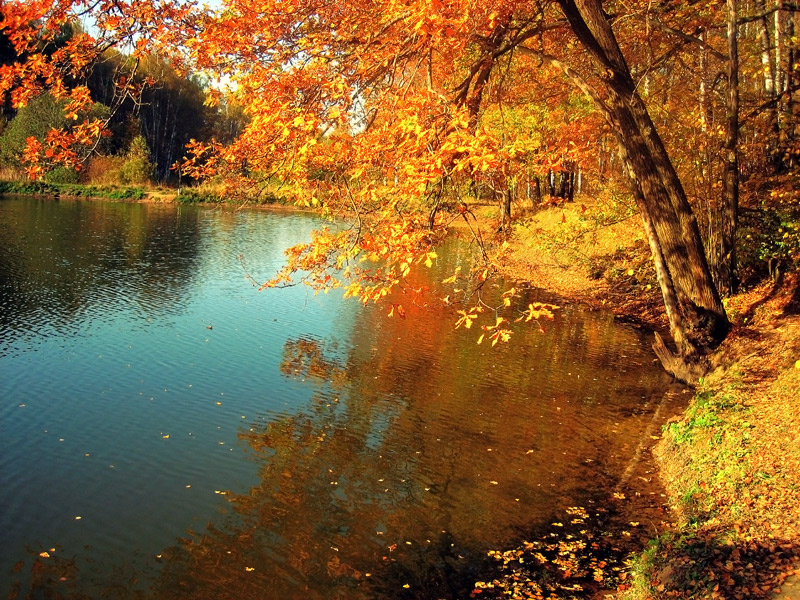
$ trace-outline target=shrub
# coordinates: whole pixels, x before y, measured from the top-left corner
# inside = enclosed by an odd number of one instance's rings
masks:
[[[89,161],[85,174],[86,181],[91,184],[102,185],[110,185],[122,183],[121,169],[125,161],[124,157],[102,155],[94,157]]]
[[[74,184],[79,182],[79,173],[75,169],[67,167],[57,167],[45,174],[44,179],[47,183],[60,184]]]
[[[153,175],[154,167],[150,160],[150,155],[146,140],[141,135],[136,137],[132,140],[130,148],[120,171],[123,183],[127,184],[140,185],[149,183]]]

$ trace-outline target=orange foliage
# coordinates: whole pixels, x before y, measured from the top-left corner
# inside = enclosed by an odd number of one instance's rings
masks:
[[[76,0],[11,1],[3,4],[1,28],[24,60],[2,67],[0,94],[8,92],[17,107],[47,87],[57,98],[69,98],[67,113],[74,121],[91,100],[85,87],[65,85],[87,69],[106,47],[119,44],[131,49],[134,58],[153,53],[172,57],[176,64],[207,74],[218,83],[209,93],[209,106],[229,94],[251,119],[243,133],[231,145],[192,142],[178,168],[194,178],[217,177],[230,193],[256,194],[267,183],[280,184],[282,196],[318,210],[337,224],[318,233],[308,244],[289,249],[286,268],[264,285],[287,285],[297,273],[317,290],[341,286],[365,302],[385,297],[391,288],[403,284],[413,270],[434,260],[431,253],[455,218],[467,221],[481,247],[479,269],[466,277],[479,307],[480,290],[503,250],[489,248],[465,202],[465,195],[480,188],[499,197],[516,185],[576,164],[605,173],[608,160],[608,125],[592,107],[607,100],[604,85],[610,74],[592,65],[559,7],[570,3],[456,0],[229,0],[216,10],[170,0],[102,0],[90,9]],[[683,48],[705,47],[711,59],[719,59],[725,48],[717,33],[721,16],[711,6],[677,3],[656,7],[646,1],[613,6],[615,32],[655,113],[675,121],[673,142],[687,181],[697,155],[719,145],[719,128],[710,128],[693,97],[699,87],[682,61]],[[78,165],[74,145],[91,146],[102,132],[104,123],[84,122],[53,136],[42,147],[30,143],[25,155],[32,177],[54,164]],[[61,27],[88,11],[95,22],[90,34],[78,34],[52,54],[38,51],[55,39]],[[119,80],[120,92],[135,94],[131,81]],[[687,75],[679,79],[669,74],[674,61]],[[486,333],[502,331],[499,325],[488,325]],[[708,30],[706,43],[695,32]],[[683,143],[689,135],[700,144]]]

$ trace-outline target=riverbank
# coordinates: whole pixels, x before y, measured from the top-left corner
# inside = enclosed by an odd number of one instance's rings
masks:
[[[726,300],[733,331],[712,358],[714,371],[697,385],[689,405],[678,406],[664,429],[642,435],[657,438],[653,447],[657,476],[666,493],[663,527],[643,549],[627,559],[625,567],[611,572],[599,571],[596,580],[612,590],[595,590],[590,596],[637,600],[665,598],[800,598],[797,576],[800,572],[800,273],[793,271],[763,281]],[[506,274],[528,280],[566,298],[592,306],[610,308],[623,319],[664,331],[666,324],[645,245],[636,220],[622,219],[604,229],[581,223],[580,204],[544,210],[518,226]],[[549,597],[569,598],[587,596],[574,589],[573,573],[552,569],[563,581]],[[516,598],[540,597],[510,583],[519,571],[495,583]],[[616,502],[636,504],[637,498],[622,498]],[[622,513],[630,516],[633,505]]]
[[[800,573],[800,274],[793,272],[729,299],[728,308],[735,328],[714,357],[717,368],[697,387],[697,393],[685,413],[670,423],[656,449],[657,463],[676,518],[676,526],[657,538],[637,559],[637,583],[629,598],[800,598],[795,586],[781,588],[787,577]]]

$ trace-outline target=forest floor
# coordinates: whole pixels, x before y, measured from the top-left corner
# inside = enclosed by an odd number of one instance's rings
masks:
[[[692,389],[693,399],[671,404],[674,411],[666,426],[646,435],[654,440],[644,450],[653,456],[664,514],[654,536],[619,567],[597,569],[607,561],[586,560],[589,585],[581,595],[574,586],[574,565],[556,570],[548,590],[517,584],[521,572],[506,570],[491,588],[517,598],[561,598],[584,597],[610,597],[640,600],[646,598],[800,599],[800,345],[800,271],[790,271],[775,278],[750,279],[749,287],[724,302],[734,328],[712,359],[713,371]],[[518,220],[505,273],[589,306],[610,309],[622,319],[663,331],[667,326],[648,251],[638,220],[611,209],[607,218],[586,218],[587,208],[576,202],[543,210]],[[636,508],[635,492],[628,500],[627,519]],[[603,580],[598,589],[591,581]]]

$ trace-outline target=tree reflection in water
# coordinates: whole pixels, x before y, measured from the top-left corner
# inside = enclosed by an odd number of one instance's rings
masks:
[[[162,595],[191,598],[260,597],[290,598],[348,598],[405,595],[420,597],[466,592],[474,582],[473,564],[486,554],[468,540],[460,540],[446,528],[449,509],[439,505],[437,498],[450,483],[446,480],[434,481],[421,451],[406,447],[393,447],[386,428],[409,406],[399,398],[387,399],[376,393],[343,394],[344,366],[325,357],[325,351],[317,340],[303,339],[287,341],[281,370],[286,375],[315,382],[318,387],[310,411],[253,426],[240,436],[252,449],[261,466],[261,483],[247,494],[226,494],[233,510],[223,527],[211,526],[201,534],[189,537],[163,555],[166,563],[159,585]],[[439,459],[452,460],[453,454],[446,452]]]
[[[168,560],[159,583],[161,595],[190,598],[322,598],[467,597],[486,566],[486,551],[550,521],[565,507],[589,502],[610,490],[632,450],[631,443],[650,415],[645,408],[631,410],[631,402],[618,403],[619,386],[631,386],[626,392],[642,395],[648,384],[620,376],[607,361],[601,368],[591,356],[592,347],[608,342],[610,322],[555,330],[548,338],[550,360],[558,361],[580,338],[589,353],[580,357],[571,375],[534,368],[525,353],[504,351],[495,360],[505,360],[501,378],[468,377],[474,357],[445,352],[453,334],[445,328],[435,332],[435,318],[431,317],[435,349],[413,342],[401,325],[383,320],[365,321],[373,340],[344,357],[315,339],[291,340],[285,346],[282,373],[316,386],[308,411],[255,423],[240,435],[260,464],[260,483],[247,494],[226,496],[233,509],[225,523],[188,538],[163,556]],[[575,395],[589,397],[589,387],[606,402],[575,401]],[[546,390],[550,397],[531,398],[520,390]],[[438,364],[430,356],[448,356],[448,364]],[[409,362],[409,347],[419,355]],[[551,378],[566,382],[554,387]],[[597,384],[598,378],[615,384]],[[405,353],[401,368],[398,353]]]
[[[516,346],[491,349],[461,340],[446,315],[406,304],[407,321],[385,318],[382,310],[367,310],[353,325],[352,344],[343,346],[307,336],[285,343],[280,372],[313,388],[307,407],[293,414],[265,414],[241,430],[239,437],[259,466],[259,483],[246,493],[225,493],[230,510],[201,531],[191,532],[161,554],[155,576],[149,564],[133,566],[116,580],[125,591],[109,588],[107,572],[95,593],[86,582],[86,570],[78,572],[61,559],[38,560],[31,598],[46,593],[51,597],[236,598],[465,598],[486,572],[487,553],[555,521],[566,506],[584,506],[611,493],[653,412],[643,399],[659,388],[659,370],[640,367],[624,371],[642,353],[637,334],[601,317],[557,318],[546,333]]]

